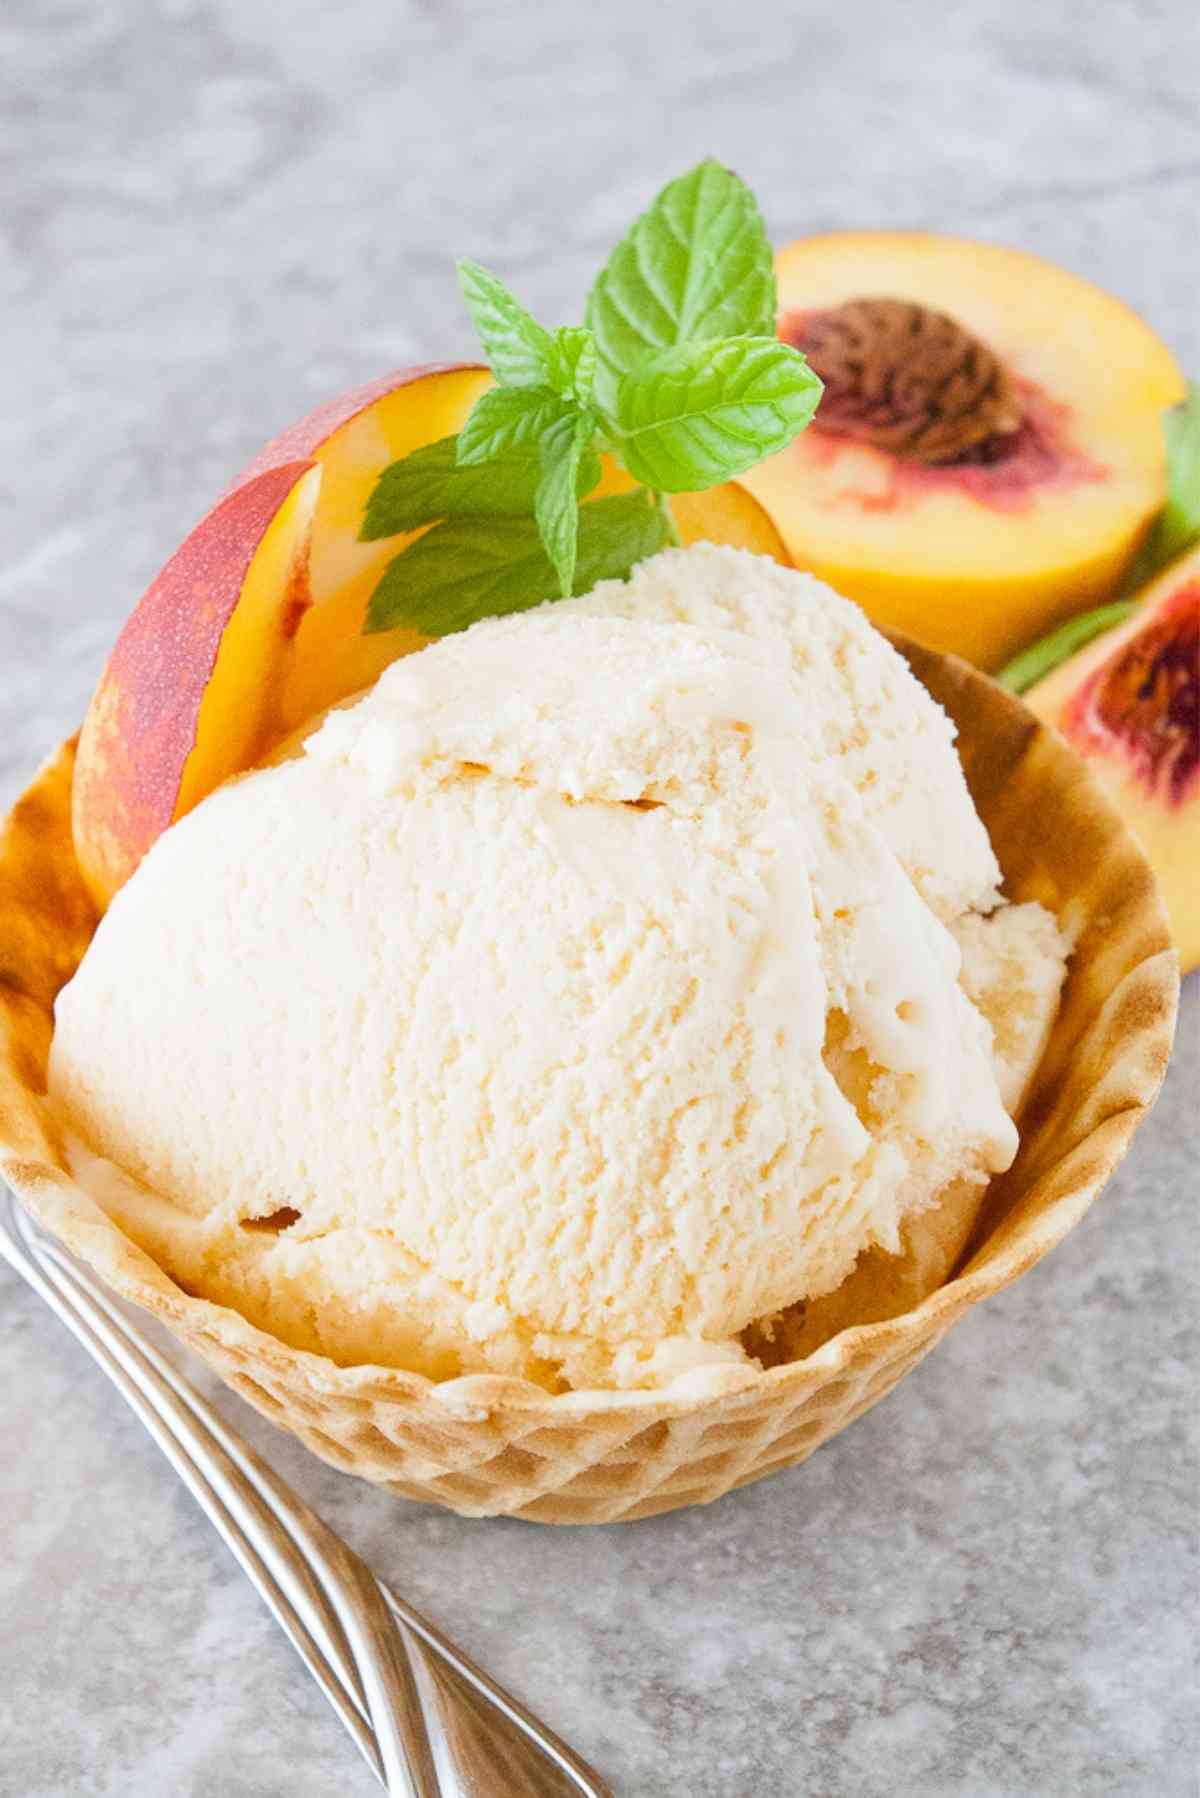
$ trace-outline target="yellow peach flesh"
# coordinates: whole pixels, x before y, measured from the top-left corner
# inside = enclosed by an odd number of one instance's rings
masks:
[[[322,487],[314,523],[310,571],[311,609],[301,625],[294,662],[282,696],[284,729],[292,729],[323,708],[373,682],[387,665],[423,641],[404,631],[364,637],[362,627],[370,595],[385,566],[412,540],[407,535],[363,544],[357,538],[370,494],[383,468],[427,444],[456,433],[492,377],[485,368],[467,367],[430,373],[399,386],[350,419],[309,451],[322,468]]]
[[[743,479],[778,524],[797,566],[810,568],[864,607],[878,623],[993,668],[1059,619],[1111,594],[1164,494],[1161,412],[1182,398],[1183,378],[1164,344],[1127,307],[1083,280],[1025,253],[941,236],[885,232],[833,234],[794,243],[778,257],[780,328],[786,336],[790,319],[862,296],[905,298],[947,313],[994,351],[1064,445],[1058,471],[1021,489],[984,469],[971,471],[964,482],[952,470],[928,470],[825,431],[816,426]]]

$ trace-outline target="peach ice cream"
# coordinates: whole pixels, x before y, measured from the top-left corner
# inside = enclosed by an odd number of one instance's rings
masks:
[[[899,1249],[902,1229],[956,1182],[979,1185],[1015,1155],[1010,1042],[998,1047],[963,966],[1004,918],[1005,954],[1019,965],[1022,925],[1052,985],[1062,975],[1063,943],[1040,907],[1004,908],[995,858],[966,791],[949,720],[857,610],[814,580],[743,552],[701,546],[664,554],[582,599],[480,624],[397,663],[359,701],[330,713],[286,757],[222,787],[163,835],[113,902],[76,977],[59,997],[50,1094],[76,1140],[75,1166],[115,1219],[187,1289],[230,1305],[292,1345],[445,1377],[472,1371],[515,1372],[551,1388],[702,1382],[706,1365],[743,1359],[746,1326],[840,1287],[865,1251]]]

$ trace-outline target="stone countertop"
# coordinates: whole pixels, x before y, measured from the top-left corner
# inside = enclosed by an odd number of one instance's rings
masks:
[[[425,0],[337,8],[308,1],[15,1],[0,16],[3,347],[9,396],[0,425],[0,796],[8,798],[79,715],[119,620],[211,496],[264,437],[318,400],[396,363],[467,348],[449,253],[469,253],[503,270],[542,316],[569,316],[606,248],[662,179],[713,150],[755,185],[775,235],[875,224],[952,229],[1036,249],[1106,284],[1147,315],[1191,368],[1200,369],[1195,219],[1200,208],[1199,16],[1186,0],[1117,0],[1087,18],[1064,0],[798,6],[750,0],[733,7]],[[465,1521],[393,1500],[326,1469],[227,1397],[221,1402],[334,1527],[602,1768],[620,1798],[1040,1798],[1193,1794],[1197,1746],[1188,1595],[1195,1596],[1194,1319],[1195,1094],[1200,1083],[1200,994],[1191,982],[1179,1051],[1161,1104],[1102,1202],[1047,1263],[970,1317],[895,1395],[801,1468],[703,1510],[591,1532]],[[0,1518],[0,1794],[10,1798],[303,1798],[375,1789],[274,1624],[153,1447],[59,1325],[6,1270],[0,1273]]]

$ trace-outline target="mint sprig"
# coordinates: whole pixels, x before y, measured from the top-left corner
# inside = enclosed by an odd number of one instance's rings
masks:
[[[737,176],[710,159],[666,187],[613,252],[589,294],[586,325],[548,330],[535,320],[497,276],[471,261],[458,264],[463,296],[498,384],[479,398],[459,434],[385,469],[367,506],[361,536],[372,539],[434,526],[390,563],[372,599],[365,628],[376,632],[402,624],[431,636],[462,628],[479,618],[587,590],[597,579],[627,576],[639,560],[678,539],[666,495],[712,488],[783,448],[810,422],[823,389],[801,353],[774,335],[776,295],[771,248],[753,196]],[[600,479],[602,449],[643,485],[636,493],[580,505]]]

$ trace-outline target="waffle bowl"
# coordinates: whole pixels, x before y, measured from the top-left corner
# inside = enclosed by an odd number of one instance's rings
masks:
[[[1059,1014],[1022,1117],[1022,1145],[1014,1166],[977,1195],[945,1208],[936,1225],[862,1291],[853,1322],[812,1348],[801,1315],[783,1320],[770,1365],[706,1369],[703,1387],[551,1393],[522,1380],[477,1374],[439,1383],[381,1365],[343,1366],[270,1337],[233,1310],[185,1293],[74,1182],[43,1094],[55,996],[76,969],[98,920],[76,870],[69,826],[74,743],[59,750],[15,807],[0,837],[0,1169],[33,1215],[124,1298],[148,1308],[261,1413],[299,1437],[322,1459],[410,1499],[435,1502],[469,1517],[504,1514],[556,1524],[627,1521],[706,1501],[800,1461],[884,1396],[968,1310],[1034,1265],[1078,1222],[1120,1160],[1161,1084],[1170,1049],[1178,990],[1177,964],[1154,879],[1131,835],[1072,753],[1015,699],[958,660],[901,642],[915,674],[956,721],[967,780],[1015,899],[1038,899],[1055,911],[1076,943]]]

